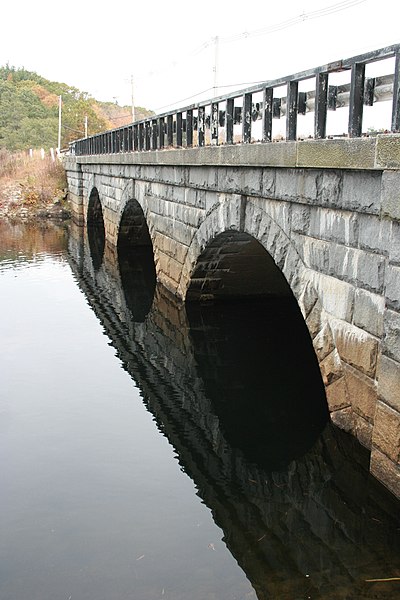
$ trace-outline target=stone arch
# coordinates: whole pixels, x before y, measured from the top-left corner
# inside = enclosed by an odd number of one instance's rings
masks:
[[[126,205],[130,200],[135,198],[135,183],[133,179],[131,179],[126,182],[121,195],[120,201],[118,205],[117,222],[119,228],[122,216],[125,210]]]
[[[133,197],[125,202],[123,211],[120,214],[118,223],[118,238],[117,245],[119,249],[124,246],[152,246],[152,240],[146,218],[142,208],[138,201]]]
[[[87,229],[90,252],[94,269],[98,270],[102,264],[105,246],[105,226],[102,206],[97,188],[93,186],[89,196],[86,217]]]
[[[352,430],[351,402],[343,364],[337,348],[331,325],[331,316],[324,306],[318,287],[315,283],[317,274],[307,265],[290,234],[278,220],[274,218],[263,209],[259,200],[236,195],[222,196],[220,202],[209,211],[193,237],[183,267],[178,292],[181,297],[186,300],[192,277],[196,269],[199,259],[209,246],[211,248],[214,240],[228,240],[230,235],[238,240],[253,238],[262,246],[281,273],[296,299],[312,340],[325,388],[329,407],[333,420],[345,429]]]
[[[103,209],[100,199],[99,193],[97,187],[92,187],[88,200],[87,213],[86,220],[88,225],[97,225],[104,224]]]
[[[99,185],[97,185],[97,183],[96,178],[94,174],[90,174],[86,180],[86,182],[84,185],[86,189],[87,193],[83,195],[84,216],[86,221],[87,217],[87,213],[90,201],[91,194],[94,189],[99,190]]]
[[[143,322],[151,308],[153,302],[156,284],[156,273],[152,240],[147,222],[142,206],[134,197],[134,189],[133,180],[125,186],[122,196],[121,205],[118,216],[118,235],[117,240],[119,271],[125,294],[125,298],[133,317],[136,322]]]
[[[228,237],[230,232],[233,237],[236,233],[238,241],[246,238],[254,238],[265,250],[283,275],[300,305],[302,286],[298,283],[307,269],[293,241],[277,220],[260,207],[256,199],[252,200],[242,196],[221,194],[221,201],[208,212],[196,231],[191,241],[182,270],[182,273],[177,293],[185,300],[191,278],[199,258],[206,248],[220,235]]]

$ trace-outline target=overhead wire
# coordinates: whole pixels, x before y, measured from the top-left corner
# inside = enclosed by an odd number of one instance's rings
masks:
[[[255,30],[248,32],[244,32],[230,36],[217,36],[218,42],[226,43],[230,43],[244,39],[265,35],[289,28],[303,22],[319,18],[345,10],[366,2],[368,0],[341,0],[343,1],[306,13],[304,12],[296,16],[271,26]],[[156,112],[177,104],[191,100],[213,89],[212,87],[196,93],[186,98],[178,100],[163,106],[154,109]],[[193,52],[186,56],[186,60],[190,56],[196,55],[200,53],[205,49],[215,43],[216,37],[212,37],[199,46]],[[225,85],[216,86],[219,88],[233,87],[243,85],[255,85],[262,82],[248,82],[250,83]],[[165,67],[155,72],[148,72],[152,75],[162,72],[165,73]],[[175,61],[169,64],[175,68],[179,63]]]
[[[343,0],[343,1],[327,7],[306,13],[304,12],[296,16],[276,24],[249,32],[243,32],[231,36],[219,37],[219,41],[225,42],[227,43],[237,41],[244,38],[253,37],[263,35],[291,27],[299,23],[336,13],[366,2],[366,0]]]

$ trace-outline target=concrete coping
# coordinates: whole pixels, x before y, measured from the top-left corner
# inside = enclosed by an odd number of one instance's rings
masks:
[[[302,168],[318,168],[374,170],[400,169],[400,134],[383,134],[369,138],[346,138],[296,141],[290,142],[286,141],[267,143],[259,143],[172,149],[89,156],[65,156],[66,166],[70,160],[75,164],[161,165],[170,166],[230,166]]]

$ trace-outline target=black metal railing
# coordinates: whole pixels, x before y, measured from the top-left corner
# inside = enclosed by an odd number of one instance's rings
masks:
[[[75,141],[70,144],[70,153],[77,155],[90,155],[157,150],[173,148],[211,145],[273,141],[273,119],[286,118],[285,135],[282,139],[297,140],[298,116],[314,111],[313,137],[319,139],[327,138],[327,115],[329,110],[333,111],[344,106],[349,107],[347,136],[360,138],[363,134],[363,106],[392,99],[391,132],[400,131],[400,43],[388,47],[274,80],[155,116],[118,128]],[[394,57],[394,66],[391,73],[377,77],[366,77],[366,65]],[[339,85],[329,85],[332,74],[350,70],[350,82]],[[299,91],[299,83],[309,80],[311,89],[307,91]],[[258,139],[253,136],[256,121],[261,121]],[[286,95],[273,94],[285,85]]]

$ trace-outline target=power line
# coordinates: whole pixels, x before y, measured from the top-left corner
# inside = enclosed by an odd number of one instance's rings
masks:
[[[64,124],[62,124],[62,128],[67,129],[75,133],[77,133],[83,135],[84,135],[84,132],[82,131],[77,130],[68,126]]]
[[[181,104],[179,103],[185,102],[212,90],[213,88],[214,87],[210,87],[208,88],[203,90],[189,97],[184,98],[158,108],[154,109],[156,111],[163,110],[161,109],[167,108],[176,104]]]
[[[250,32],[244,32],[235,35],[223,37],[220,38],[221,41],[227,43],[238,41],[242,39],[264,35],[292,27],[297,24],[307,21],[319,18],[345,10],[366,2],[366,0],[346,0],[327,7],[306,13],[304,12],[296,16],[281,22],[262,29],[254,30]]]
[[[206,89],[191,96],[174,102],[155,109],[153,110],[157,111],[179,104],[186,101],[191,100],[201,95],[214,89],[214,87],[210,87]],[[245,82],[229,84],[221,85],[218,86],[218,89],[235,87],[238,88],[242,86],[248,86],[260,84],[264,82],[264,79],[259,81]]]
[[[281,22],[272,25],[268,27],[247,32],[243,32],[229,36],[215,36],[207,40],[190,52],[185,54],[185,59],[175,60],[168,63],[164,63],[164,66],[154,71],[150,71],[145,74],[136,76],[139,78],[143,78],[160,74],[170,69],[175,68],[180,64],[192,57],[196,56],[211,46],[217,43],[231,43],[254,37],[257,37],[289,28],[301,23],[323,17],[349,9],[366,2],[368,0],[344,0],[314,11],[305,12]]]

